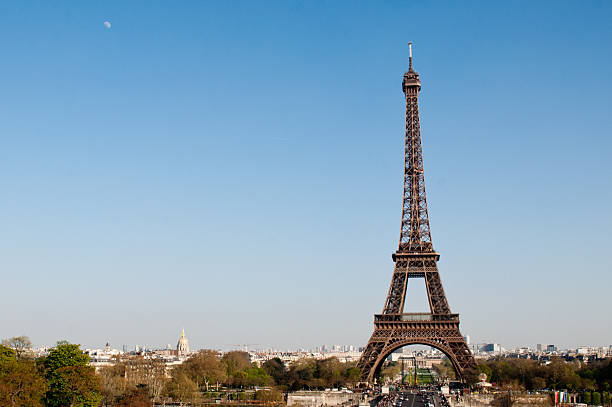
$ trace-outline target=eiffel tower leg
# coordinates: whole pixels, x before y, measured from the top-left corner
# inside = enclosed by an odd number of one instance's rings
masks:
[[[361,372],[361,380],[364,382],[368,382],[372,383],[374,379],[374,375],[376,364],[381,352],[385,346],[385,341],[381,342],[370,339],[366,348],[361,357],[357,366]]]
[[[459,332],[457,332],[460,339],[451,340],[448,344],[451,351],[458,367],[461,376],[465,381],[467,372],[468,374],[468,370],[476,368],[476,364],[472,353],[469,349],[464,339]]]
[[[450,314],[450,308],[447,301],[438,270],[431,272],[426,272],[425,277],[426,287],[432,314]]]
[[[403,309],[406,292],[406,280],[407,276],[404,269],[398,272],[398,267],[396,266],[392,279],[391,285],[389,290],[385,304],[384,313],[401,313]]]

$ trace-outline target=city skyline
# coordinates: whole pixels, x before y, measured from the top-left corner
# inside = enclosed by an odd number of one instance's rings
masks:
[[[298,346],[287,348],[280,348],[258,344],[228,344],[205,348],[200,348],[196,346],[189,346],[190,338],[183,329],[178,337],[178,343],[175,347],[172,343],[162,344],[148,344],[144,342],[137,344],[115,344],[108,341],[97,346],[83,347],[87,352],[100,352],[107,355],[113,355],[119,353],[131,353],[164,351],[178,349],[183,346],[183,356],[187,356],[204,350],[213,350],[223,353],[235,351],[248,352],[252,355],[257,354],[275,354],[279,353],[296,355],[301,354],[311,354],[332,355],[350,355],[355,362],[366,347],[350,344],[320,344],[313,347],[304,347]],[[594,355],[600,352],[605,355],[612,355],[612,345],[600,345],[586,344],[576,347],[566,347],[548,343],[524,344],[511,348],[507,348],[496,342],[472,342],[470,337],[466,335],[465,339],[468,346],[478,358],[501,354],[515,358],[519,355],[536,354],[545,355]],[[396,349],[392,354],[419,353],[445,354],[442,350],[426,345],[414,344]],[[31,350],[38,354],[49,352],[47,351],[56,344],[49,344],[41,346],[33,344]]]
[[[64,339],[90,347],[113,344],[166,344],[184,326],[194,349],[237,343],[263,343],[277,348],[343,343],[364,347],[371,332],[372,314],[380,312],[394,265],[390,257],[398,243],[401,208],[404,120],[401,78],[408,66],[408,40],[414,43],[414,67],[421,75],[421,126],[433,245],[441,255],[439,267],[452,311],[461,313],[461,331],[475,342],[495,342],[507,347],[544,342],[570,348],[585,345],[609,346],[612,333],[608,315],[612,262],[605,254],[610,244],[612,183],[611,146],[612,118],[609,37],[612,6],[607,3],[505,4],[474,3],[442,5],[315,3],[237,4],[186,2],[171,8],[142,2],[128,10],[113,1],[94,5],[38,5],[34,11],[11,1],[0,6],[5,19],[0,31],[9,40],[0,45],[6,63],[0,66],[0,85],[5,96],[0,104],[0,181],[4,199],[0,203],[0,268],[6,289],[1,298],[0,337],[27,335],[38,346]],[[407,307],[417,310],[424,305],[423,288],[410,285]],[[420,16],[406,25],[405,15]]]

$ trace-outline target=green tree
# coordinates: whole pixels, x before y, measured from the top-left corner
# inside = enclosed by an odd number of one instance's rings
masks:
[[[482,374],[481,370],[477,367],[475,368],[469,368],[464,371],[464,377],[466,381],[469,385],[473,385],[479,382],[480,380],[478,375]],[[486,371],[486,368],[482,368],[485,369]]]
[[[354,366],[347,368],[345,374],[347,381],[352,385],[350,386],[354,386],[360,381],[361,377],[361,371],[358,367]]]
[[[2,345],[0,345],[0,366],[4,366],[5,363],[10,363],[16,359],[16,354],[15,350],[9,347]]]
[[[444,357],[442,363],[433,365],[433,368],[439,376],[443,379],[447,379],[454,380],[456,376],[454,368],[452,364],[448,358]],[[486,373],[490,381],[491,375],[491,371],[490,367],[480,364],[479,367],[484,369],[486,367],[487,371]]]
[[[582,395],[582,399],[584,403],[589,404],[591,404],[592,400],[592,393],[590,392],[584,392]]]
[[[287,370],[285,364],[280,358],[276,357],[266,361],[262,364],[262,368],[266,371],[268,375],[272,377],[276,384],[279,385],[285,384]]]
[[[88,365],[89,357],[80,350],[79,345],[71,344],[64,342],[59,342],[56,346],[42,362],[48,389],[45,396],[46,404],[50,407],[78,406],[82,407],[97,406],[102,399],[100,378],[96,376],[93,368]]]
[[[389,362],[388,364],[384,365],[383,366],[380,371],[380,376],[383,380],[383,384],[385,379],[392,379],[396,376],[401,373],[401,366],[399,363],[395,362]]]
[[[305,388],[316,387],[317,384],[315,376],[316,368],[316,364],[314,359],[301,359],[291,364],[287,375],[287,379],[290,389],[295,390]]]
[[[243,370],[244,374],[244,381],[243,385],[250,386],[260,386],[258,387],[267,386],[273,384],[273,380],[266,372],[263,368],[260,368],[255,365],[250,367]]]
[[[249,356],[247,352],[239,351],[230,351],[223,356],[221,360],[226,369],[227,376],[229,377],[233,375],[237,372],[245,369],[250,367],[250,360]]]
[[[601,403],[601,394],[598,392],[593,392],[592,395],[592,404],[596,405],[600,405]]]
[[[181,372],[176,372],[171,379],[167,383],[165,393],[175,401],[179,401],[180,403],[193,402],[197,396],[198,388],[197,384],[193,381],[185,374]]]
[[[226,367],[221,362],[216,351],[210,350],[202,350],[190,358],[177,368],[175,369],[181,371],[186,374],[189,378],[197,384],[205,386],[207,392],[209,390],[209,386],[214,385],[218,388],[218,384],[225,382],[227,378]]]
[[[34,407],[43,406],[42,401],[46,388],[44,379],[38,370],[33,360],[29,359],[17,359],[17,352],[13,349],[0,345],[0,405],[13,407],[20,406]]]
[[[56,347],[52,349],[47,357],[43,361],[44,367],[48,374],[51,374],[55,371],[63,367],[76,366],[88,366],[89,358],[85,353],[81,351],[80,346],[75,344],[71,344],[64,341],[61,341],[57,343]]]
[[[611,400],[610,393],[606,391],[605,390],[602,394],[602,400],[603,404],[608,405],[610,404]]]

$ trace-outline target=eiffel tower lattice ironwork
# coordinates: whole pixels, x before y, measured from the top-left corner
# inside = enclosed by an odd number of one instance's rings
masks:
[[[383,362],[393,351],[406,345],[417,344],[429,345],[442,351],[449,359],[460,377],[464,378],[467,370],[476,366],[473,356],[459,330],[459,315],[451,313],[444,291],[437,266],[439,254],[433,250],[426,199],[418,105],[418,97],[421,85],[418,73],[414,71],[412,64],[412,47],[410,43],[410,57],[409,70],[404,74],[402,88],[406,98],[405,154],[403,209],[399,247],[392,257],[395,264],[394,271],[382,314],[376,314],[374,320],[374,331],[358,364],[361,371],[363,381],[373,382]],[[424,278],[431,313],[403,313],[408,281],[413,278]]]

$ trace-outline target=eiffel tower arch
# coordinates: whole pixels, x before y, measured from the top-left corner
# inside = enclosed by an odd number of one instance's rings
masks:
[[[382,313],[374,316],[374,331],[358,363],[363,381],[370,382],[374,381],[384,360],[395,350],[407,345],[419,344],[431,346],[443,352],[451,362],[459,376],[464,379],[468,370],[476,366],[474,359],[459,329],[459,314],[452,314],[444,291],[437,265],[440,255],[434,250],[431,237],[425,187],[418,106],[418,97],[421,87],[419,75],[412,67],[412,47],[410,43],[409,70],[403,75],[402,89],[406,98],[405,152],[404,179],[404,194],[400,238],[398,250],[392,255],[395,265],[390,286]],[[409,279],[424,278],[430,309],[430,313],[405,313],[404,307]]]

